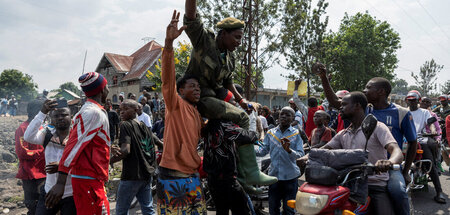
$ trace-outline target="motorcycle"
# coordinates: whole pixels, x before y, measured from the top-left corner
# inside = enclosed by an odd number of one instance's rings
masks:
[[[339,174],[337,170],[327,166],[307,166],[305,173],[306,181],[298,190],[295,200],[288,200],[288,206],[295,209],[298,213],[306,215],[320,214],[324,215],[341,214],[345,215],[356,214],[367,214],[370,202],[370,197],[362,195],[358,196],[359,202],[365,202],[365,204],[359,204],[350,197],[350,193],[355,193],[364,192],[364,184],[359,183],[360,181],[364,182],[368,175],[374,174],[375,168],[371,163],[363,163],[362,164],[354,165],[346,169],[343,174]],[[377,120],[373,115],[369,114],[364,120],[362,124],[362,130],[366,138],[366,146],[363,152],[367,154],[367,144],[369,139],[376,127]],[[400,170],[400,165],[396,164],[391,168],[395,170]],[[355,183],[351,186],[349,182]],[[367,192],[367,185],[365,189]]]

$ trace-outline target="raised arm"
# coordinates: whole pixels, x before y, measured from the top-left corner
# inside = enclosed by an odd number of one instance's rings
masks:
[[[194,20],[196,17],[196,9],[197,5],[196,4],[196,0],[186,0],[185,5],[185,9],[186,17],[190,20]]]
[[[24,134],[24,140],[27,142],[32,144],[43,145],[44,139],[45,139],[46,131],[45,129],[40,129],[40,128],[46,117],[46,115],[41,112],[39,112],[32,121],[31,121]]]
[[[178,28],[178,24],[180,13],[177,13],[175,9],[173,13],[172,19],[166,30],[165,46],[163,50],[162,57],[162,73],[161,77],[162,81],[162,91],[166,104],[166,108],[171,111],[177,107],[177,102],[178,96],[176,88],[176,84],[175,67],[174,58],[173,43],[176,38],[182,33],[186,26],[182,26],[179,30]]]
[[[327,77],[326,69],[324,65],[319,63],[317,63],[313,65],[312,70],[314,73],[318,74],[321,80],[325,95],[330,104],[330,106],[335,108],[338,109],[341,107],[341,103],[336,95],[331,86]]]
[[[298,95],[298,88],[300,85],[302,81],[301,79],[295,81],[295,86],[293,94],[293,98],[294,102],[295,103],[297,107],[300,111],[305,119],[305,121],[307,120],[308,110],[306,106],[304,104],[300,99]]]
[[[43,145],[44,139],[45,139],[46,131],[45,129],[40,129],[40,128],[46,117],[48,113],[52,110],[57,106],[57,102],[54,100],[46,100],[43,105],[41,110],[30,123],[26,130],[24,134],[24,140],[27,142],[32,144]]]

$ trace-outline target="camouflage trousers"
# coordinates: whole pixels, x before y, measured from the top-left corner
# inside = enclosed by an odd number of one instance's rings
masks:
[[[230,121],[238,125],[242,128],[248,130],[249,128],[249,118],[245,111],[229,103],[219,99],[212,97],[204,97],[200,99],[197,105],[199,111],[202,116],[211,119],[221,119],[225,120]]]

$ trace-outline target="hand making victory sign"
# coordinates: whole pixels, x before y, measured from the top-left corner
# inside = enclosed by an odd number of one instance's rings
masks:
[[[186,26],[182,26],[179,30],[178,28],[178,24],[180,15],[180,13],[175,10],[174,10],[173,14],[172,19],[166,30],[165,48],[169,48],[169,49],[173,48],[173,41],[181,35],[181,34],[186,28]]]

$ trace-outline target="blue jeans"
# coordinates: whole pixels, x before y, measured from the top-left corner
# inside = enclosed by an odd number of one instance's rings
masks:
[[[403,176],[401,171],[398,171],[390,170],[389,173],[388,189],[390,197],[393,201],[394,210],[397,215],[409,215],[410,213],[409,203],[408,199],[408,195],[406,192],[406,184]]]
[[[14,108],[10,108],[9,112],[10,116],[16,116],[16,110],[18,109]]]
[[[116,215],[128,215],[128,211],[130,207],[132,201],[135,196],[139,202],[140,206],[141,206],[142,214],[146,215],[151,214],[149,215],[154,215],[155,211],[153,208],[153,204],[151,188],[151,177],[150,180],[146,181],[122,180],[120,182],[117,193]]]
[[[298,177],[290,180],[280,180],[276,183],[269,186],[269,195],[268,199],[269,203],[269,211],[270,215],[280,215],[281,200],[283,202],[283,215],[295,215],[295,210],[287,206],[287,200],[293,200],[296,198],[296,194],[298,190]]]

